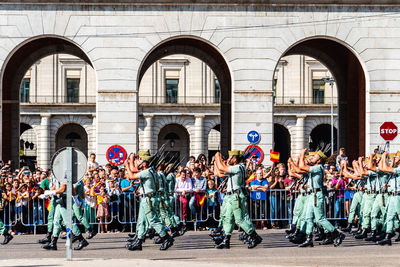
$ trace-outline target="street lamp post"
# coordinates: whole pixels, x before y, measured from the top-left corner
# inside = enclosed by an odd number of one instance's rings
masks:
[[[333,110],[333,88],[335,81],[333,77],[331,77],[327,76],[327,77],[321,79],[325,82],[326,85],[327,83],[330,85],[331,89],[331,125],[331,155],[333,155],[334,151],[334,140],[333,142],[334,136],[334,127]]]

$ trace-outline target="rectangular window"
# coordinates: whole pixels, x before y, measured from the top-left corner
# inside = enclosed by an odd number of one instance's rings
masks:
[[[167,79],[165,80],[166,94],[166,103],[177,103],[178,97],[178,89],[179,79]]]
[[[66,79],[67,93],[67,97],[66,102],[71,103],[78,103],[79,101],[79,91],[80,79],[78,78],[68,78]]]
[[[323,80],[319,79],[314,79],[312,80],[313,98],[313,104],[324,104],[324,100],[325,94],[324,96],[325,88],[325,83]]]
[[[24,78],[21,83],[20,90],[20,101],[21,103],[25,103],[29,102],[29,98],[30,82],[30,78]]]
[[[215,94],[214,103],[220,103],[221,95],[221,91],[220,84],[217,78],[214,79],[214,84]]]

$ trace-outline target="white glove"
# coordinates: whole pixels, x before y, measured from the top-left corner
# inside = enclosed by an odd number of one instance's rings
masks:
[[[54,190],[46,190],[44,193],[45,196],[52,196],[56,195],[56,191]]]
[[[44,194],[42,194],[37,197],[40,199],[44,199],[48,197]]]
[[[80,207],[82,204],[79,200],[77,195],[73,196],[72,196],[74,201],[76,205]]]

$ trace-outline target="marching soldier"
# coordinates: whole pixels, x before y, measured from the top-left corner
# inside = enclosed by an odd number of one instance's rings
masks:
[[[45,191],[45,196],[53,196],[58,195],[55,200],[56,204],[54,216],[54,222],[53,231],[50,243],[42,246],[43,249],[50,250],[57,250],[57,241],[62,228],[60,226],[65,225],[66,219],[66,212],[67,214],[66,205],[66,193],[65,195],[67,184],[60,184],[58,181],[56,184],[56,190],[49,190]],[[75,250],[80,250],[89,245],[89,244],[86,240],[82,235],[79,229],[76,224],[72,224],[72,231],[73,237],[72,242],[79,241],[79,245],[73,249]],[[74,196],[74,189],[73,194]]]
[[[8,244],[13,238],[14,237],[10,234],[9,233],[7,229],[4,225],[4,224],[0,217],[0,235],[4,235],[4,241],[0,244],[4,245]],[[2,198],[6,196],[5,195],[1,190],[1,187],[0,190],[0,202]]]
[[[129,176],[134,179],[139,181],[140,185],[140,204],[136,230],[137,241],[130,243],[126,246],[128,250],[142,250],[142,244],[144,241],[147,229],[147,225],[155,230],[159,235],[163,243],[160,248],[160,250],[166,250],[173,245],[174,240],[167,232],[165,227],[161,222],[159,217],[158,217],[154,207],[158,204],[156,199],[157,193],[155,178],[150,169],[149,162],[151,158],[150,156],[141,156],[140,160],[137,161],[138,165],[135,164],[132,157],[127,164],[127,168]]]
[[[304,149],[300,156],[299,166],[300,170],[308,173],[310,177],[307,183],[308,188],[310,188],[312,192],[306,203],[305,215],[306,225],[307,240],[298,246],[301,247],[313,246],[312,231],[313,233],[314,221],[320,227],[324,228],[326,233],[327,231],[326,238],[321,244],[330,244],[334,243],[335,246],[339,246],[345,237],[344,233],[339,233],[325,217],[324,212],[324,204],[325,198],[322,191],[324,175],[324,169],[322,165],[327,158],[325,154],[320,150],[308,160],[311,166],[305,164],[305,157],[306,149]]]
[[[224,204],[227,205],[224,214],[223,231],[224,229],[224,239],[216,248],[220,249],[225,248],[230,249],[230,242],[231,234],[234,228],[234,222],[244,230],[248,236],[249,249],[256,247],[263,240],[256,232],[254,226],[249,218],[245,204],[246,198],[243,190],[245,186],[246,174],[246,169],[239,151],[235,151],[232,155],[229,163],[230,165],[224,163],[220,153],[216,153],[215,158],[216,164],[219,170],[229,175],[227,183],[227,189],[224,200]]]

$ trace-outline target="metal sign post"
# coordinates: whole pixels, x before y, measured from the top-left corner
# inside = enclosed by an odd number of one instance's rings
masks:
[[[61,149],[55,153],[52,159],[51,164],[51,169],[54,176],[61,184],[66,184],[66,210],[67,208],[66,219],[67,236],[66,245],[66,260],[72,260],[72,246],[71,242],[72,222],[72,192],[72,188],[73,184],[79,182],[84,176],[86,172],[87,168],[87,159],[85,155],[79,150],[75,148],[71,147],[67,147]]]
[[[65,174],[67,189],[67,219],[66,226],[67,230],[66,249],[66,259],[68,260],[72,260],[72,246],[71,242],[72,216],[72,181],[73,159],[73,148],[68,146],[67,151],[67,156],[66,158],[67,162],[66,167]]]

